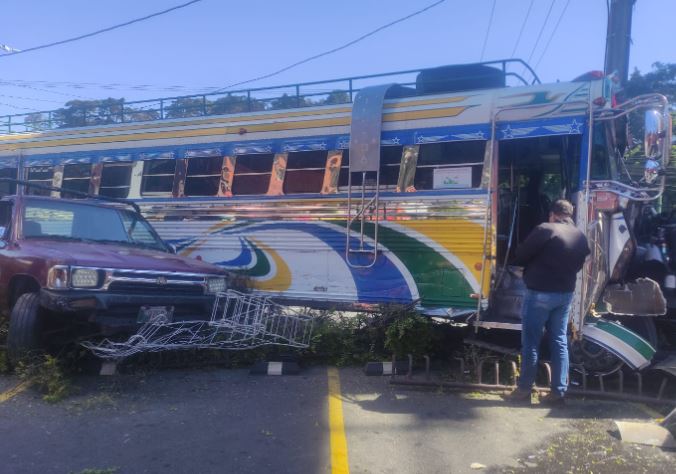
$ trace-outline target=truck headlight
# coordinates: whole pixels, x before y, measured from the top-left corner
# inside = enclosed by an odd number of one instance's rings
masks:
[[[77,268],[72,271],[71,278],[71,286],[74,288],[92,288],[98,286],[99,280],[99,272],[94,269],[81,268]]]
[[[47,287],[51,289],[55,289],[59,290],[63,289],[67,289],[69,285],[69,274],[67,266],[60,265],[56,265],[49,269],[47,279]]]
[[[226,282],[225,278],[207,278],[207,293],[211,294],[215,294],[226,291]]]

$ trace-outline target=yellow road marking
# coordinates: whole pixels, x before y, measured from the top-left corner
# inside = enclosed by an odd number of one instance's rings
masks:
[[[330,439],[331,470],[332,474],[349,474],[347,443],[344,428],[342,402],[340,392],[340,382],[338,370],[335,368],[328,368],[328,375],[329,397],[329,417]]]
[[[30,381],[25,381],[20,383],[14,387],[4,392],[0,393],[0,403],[6,402],[15,396],[27,389],[30,385]]]
[[[662,414],[653,409],[647,405],[643,403],[637,403],[636,406],[649,416],[654,419],[658,423],[662,421],[663,417]]]

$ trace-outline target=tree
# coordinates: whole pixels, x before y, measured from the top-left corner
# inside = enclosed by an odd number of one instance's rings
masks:
[[[324,101],[320,101],[318,105],[328,105],[337,104],[350,103],[350,98],[348,93],[344,91],[339,90],[335,90],[330,92]]]
[[[247,96],[241,95],[234,95],[228,94],[227,96],[218,98],[214,101],[209,103],[208,112],[214,114],[231,114],[264,110],[264,104],[252,97],[250,101]]]
[[[82,100],[75,100],[67,102],[64,107],[53,112],[53,120],[56,125],[61,128],[72,127],[78,127],[123,122],[124,98],[119,99],[109,98],[108,99],[84,101]]]
[[[671,104],[676,103],[676,63],[665,63],[657,62],[652,65],[652,70],[644,75],[637,69],[635,69],[625,87],[625,92],[628,97],[633,97],[644,94],[657,92],[666,96]]]
[[[39,113],[31,113],[24,116],[24,124],[26,131],[39,131],[51,129],[52,125],[49,121],[45,114]]]
[[[165,118],[182,118],[200,116],[205,115],[206,101],[201,97],[196,98],[188,97],[182,97],[174,100],[166,109]]]
[[[282,96],[274,99],[270,103],[270,109],[276,110],[279,109],[288,109],[302,107],[310,105],[310,103],[304,97],[300,97],[295,95],[289,95],[285,93]]]

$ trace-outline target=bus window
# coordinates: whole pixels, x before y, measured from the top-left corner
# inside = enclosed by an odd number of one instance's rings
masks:
[[[112,163],[104,163],[101,174],[101,184],[99,190],[99,195],[116,198],[127,198],[129,193],[133,162],[114,162]]]
[[[35,166],[27,168],[27,181],[34,184],[46,186],[52,186],[54,175],[54,168],[51,166]],[[34,188],[29,186],[26,190],[26,194],[34,195],[47,196],[51,195],[51,191],[43,189]]]
[[[606,180],[611,179],[610,170],[610,151],[608,145],[605,128],[603,123],[598,123],[594,125],[593,135],[592,152],[590,158],[590,179],[595,180]]]
[[[173,189],[174,178],[176,167],[176,160],[172,159],[159,159],[155,160],[147,160],[144,162],[143,175],[141,186],[141,194],[171,194]]]
[[[77,191],[87,193],[89,190],[91,175],[91,166],[88,162],[84,164],[68,164],[64,166],[62,188],[69,190]],[[65,192],[61,192],[61,197],[76,198],[81,197]]]
[[[215,196],[218,192],[219,183],[220,183],[223,159],[220,155],[215,157],[201,157],[189,158],[188,162],[184,193],[185,196]]]
[[[396,187],[398,179],[403,150],[403,146],[389,146],[387,147],[381,147],[380,174],[379,182],[381,188],[384,187],[388,189]]]
[[[252,154],[250,155],[238,155],[236,158],[232,189],[232,195],[259,195],[266,194],[270,183],[274,154]]]
[[[306,193],[319,193],[322,187],[325,173],[327,155],[327,151],[309,151],[307,152],[297,152],[288,154],[283,190],[285,194]]]
[[[381,189],[395,189],[397,184],[402,156],[403,146],[389,146],[387,147],[381,147],[380,168],[380,174],[379,181]],[[349,168],[349,151],[345,150],[343,154],[338,186],[340,191],[347,191]],[[354,172],[352,176],[352,186],[360,186],[362,181],[362,174]],[[367,186],[375,184],[375,177],[374,173],[367,173]]]
[[[7,195],[11,195],[16,193],[16,183],[6,182],[0,181],[0,196]],[[0,171],[0,178],[8,178],[17,179],[17,168],[2,168]]]
[[[455,188],[472,188],[480,186],[486,140],[460,141],[426,144],[420,145],[419,153],[414,181],[415,190],[423,190]]]

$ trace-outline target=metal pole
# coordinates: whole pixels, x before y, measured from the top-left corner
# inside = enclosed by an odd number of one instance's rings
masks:
[[[611,0],[607,28],[607,36],[605,66],[605,73],[609,74],[617,71],[620,82],[620,85],[624,85],[628,80],[629,58],[631,39],[632,11],[636,0]]]

